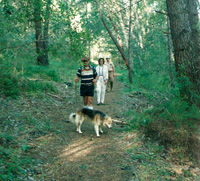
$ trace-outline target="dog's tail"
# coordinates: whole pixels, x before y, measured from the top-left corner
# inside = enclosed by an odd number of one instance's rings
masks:
[[[76,113],[71,113],[69,117],[69,121],[73,123],[77,123],[75,122],[76,120]]]

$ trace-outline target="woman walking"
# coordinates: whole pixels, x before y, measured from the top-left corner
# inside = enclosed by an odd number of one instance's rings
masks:
[[[98,78],[97,79],[96,89],[97,91],[97,105],[104,104],[105,96],[106,87],[108,79],[108,69],[106,65],[104,65],[104,58],[99,58],[98,61],[99,65],[96,68]]]

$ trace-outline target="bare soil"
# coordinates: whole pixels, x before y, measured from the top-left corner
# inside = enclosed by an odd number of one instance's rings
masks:
[[[69,114],[82,107],[82,99],[79,95],[79,88],[77,89],[78,93],[77,100],[74,86],[70,86],[66,89],[64,84],[54,83],[58,90],[55,94],[46,94],[38,96],[28,96],[24,95],[22,99],[14,100],[10,99],[6,100],[2,98],[0,122],[1,129],[4,134],[9,134],[18,139],[7,141],[4,137],[0,142],[5,147],[13,148],[13,153],[15,153],[14,149],[17,148],[18,159],[23,158],[20,164],[22,165],[23,175],[19,174],[16,180],[63,181],[111,181],[152,180],[198,180],[200,169],[190,161],[186,159],[181,161],[177,158],[169,155],[174,150],[165,150],[162,146],[151,140],[146,139],[134,129],[114,123],[112,129],[104,128],[104,132],[100,137],[96,137],[94,127],[85,121],[82,126],[82,134],[76,133],[76,126],[68,121]],[[123,93],[124,85],[115,79],[114,87],[114,91],[106,93],[105,105],[97,106],[96,93],[93,102],[94,109],[99,110],[109,115],[115,119],[128,122],[131,116],[126,116],[126,112],[129,110],[141,111],[143,107],[148,107],[145,98],[140,95],[128,96]],[[10,153],[5,152],[8,161],[13,161],[9,159]],[[31,158],[31,164],[28,163]],[[6,168],[5,166],[0,168]]]
[[[64,107],[64,111],[60,114],[55,110],[52,116],[53,121],[52,124],[58,128],[57,132],[42,138],[40,138],[47,142],[40,154],[44,152],[47,164],[43,167],[43,172],[37,176],[40,181],[40,179],[47,180],[93,180],[103,180],[101,181],[112,180],[118,181],[125,180],[129,180],[135,176],[130,166],[130,157],[126,154],[126,149],[119,141],[124,128],[119,125],[114,124],[112,129],[103,128],[104,132],[100,137],[96,137],[96,135],[93,126],[85,122],[82,124],[82,134],[78,133],[74,124],[67,122],[69,114],[82,106],[82,100],[79,96],[76,104],[74,100],[69,100],[73,103]],[[123,104],[122,96],[120,96],[120,91],[121,87],[120,83],[116,81],[114,87],[114,91],[106,93],[105,105],[96,106],[96,95],[94,98],[93,105],[95,110],[99,110],[107,114],[116,119],[119,119],[122,110]],[[72,95],[71,99],[75,99],[76,98]]]

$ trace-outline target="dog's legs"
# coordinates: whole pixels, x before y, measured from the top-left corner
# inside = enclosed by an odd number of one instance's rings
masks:
[[[80,121],[79,126],[79,133],[83,133],[81,131],[81,126],[84,120],[84,119],[83,117]]]
[[[80,117],[77,113],[76,118],[76,120],[75,121],[77,129],[76,128],[77,133],[79,131],[79,127],[80,123],[79,124]]]
[[[102,134],[103,132],[103,131],[101,127],[99,125],[99,129]]]
[[[99,126],[95,124],[95,126],[94,126],[97,137],[101,136],[99,134]]]
[[[80,133],[82,133],[81,130],[81,125],[83,121],[83,118],[79,115],[77,115],[76,118],[76,124],[77,128],[76,131]]]
[[[77,130],[79,133],[83,133],[81,131],[81,122],[79,122],[77,126]]]

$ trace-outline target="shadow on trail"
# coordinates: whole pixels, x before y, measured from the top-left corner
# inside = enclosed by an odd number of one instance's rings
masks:
[[[76,180],[95,181],[95,180],[102,181],[112,180],[115,181],[130,180],[133,175],[131,169],[123,169],[124,167],[129,168],[127,165],[130,163],[129,158],[126,153],[126,149],[119,143],[117,130],[111,129],[103,128],[104,133],[100,137],[96,137],[94,126],[86,122],[83,122],[82,129],[83,133],[81,134],[75,131],[77,127],[73,124],[69,123],[65,123],[59,128],[57,128],[61,130],[59,132],[50,142],[46,149],[50,149],[48,147],[51,147],[51,151],[47,157],[47,160],[51,160],[46,168],[47,171],[45,175],[43,175],[44,180],[61,180],[72,181]],[[94,101],[94,108],[107,113],[112,116],[119,112],[118,111],[113,102],[114,99],[116,102],[118,96],[113,92],[108,94],[106,98],[106,105],[100,106],[95,106],[96,98],[95,96]],[[70,107],[69,110],[75,109],[75,105],[71,105],[71,109]],[[61,120],[58,115],[57,120]],[[112,109],[109,108],[112,104]],[[115,112],[112,111],[116,108]],[[71,112],[66,113],[69,115]],[[53,123],[58,125],[59,123]],[[81,102],[78,103],[81,105]],[[117,125],[113,125],[114,127]]]

